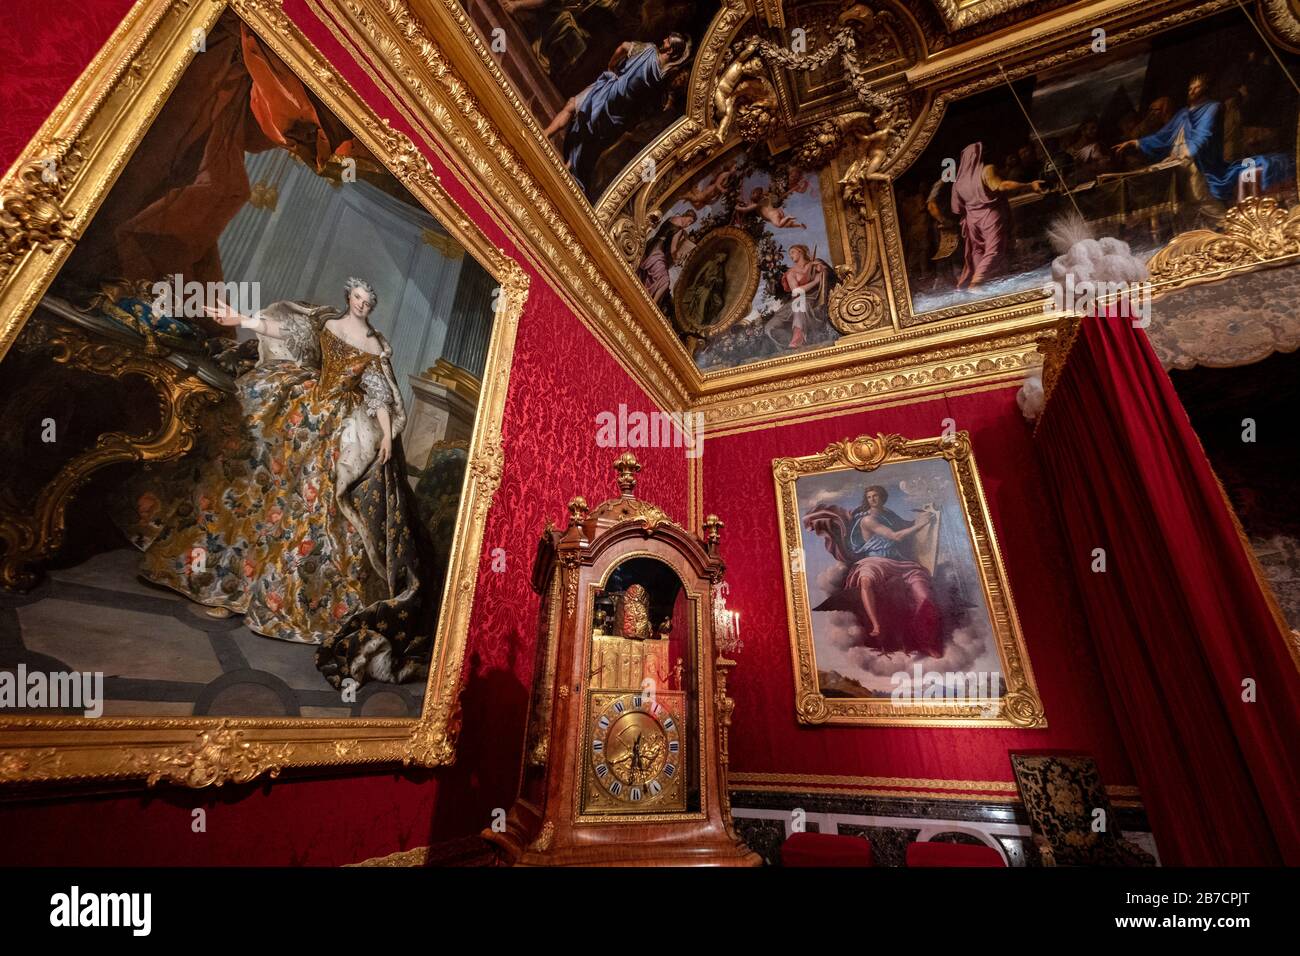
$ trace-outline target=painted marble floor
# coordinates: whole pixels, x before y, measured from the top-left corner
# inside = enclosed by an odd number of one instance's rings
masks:
[[[237,616],[218,620],[173,592],[144,583],[137,578],[138,552],[122,549],[95,556],[77,567],[52,571],[37,589],[25,595],[0,594],[0,671],[14,671],[20,663],[32,670],[103,672],[106,716],[277,716],[331,718],[354,716],[397,717],[418,715],[425,686],[368,683],[356,691],[356,703],[349,703],[315,670],[313,646],[279,641],[251,633]]]

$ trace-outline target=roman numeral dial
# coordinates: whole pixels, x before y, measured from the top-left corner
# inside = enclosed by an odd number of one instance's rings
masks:
[[[592,693],[589,753],[594,789],[628,809],[644,809],[654,806],[657,810],[667,796],[681,793],[674,779],[679,773],[682,749],[681,722],[665,703],[648,695]]]

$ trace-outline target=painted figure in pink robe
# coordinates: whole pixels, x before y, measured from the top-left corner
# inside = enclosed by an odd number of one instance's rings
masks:
[[[965,252],[964,266],[957,282],[957,289],[966,289],[994,278],[1007,270],[1012,240],[1009,196],[1028,190],[1040,193],[1045,190],[1042,180],[1024,183],[1002,178],[995,165],[983,162],[983,142],[975,142],[966,146],[962,153],[952,191],[951,206],[953,213],[960,218]]]
[[[941,658],[944,644],[942,621],[930,572],[911,556],[911,539],[934,521],[934,514],[924,511],[916,521],[907,521],[885,505],[889,494],[884,487],[875,484],[865,490],[862,504],[850,514],[834,504],[815,509],[805,516],[805,526],[821,537],[835,560],[850,566],[841,592],[814,610],[851,610],[863,626],[864,645],[884,653],[900,652]]]

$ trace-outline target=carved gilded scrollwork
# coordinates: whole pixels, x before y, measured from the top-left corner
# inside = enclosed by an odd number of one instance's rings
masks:
[[[277,777],[293,756],[293,746],[289,744],[268,745],[247,739],[247,732],[222,719],[213,727],[199,731],[192,742],[149,753],[130,752],[125,755],[120,770],[120,776],[143,777],[150,788],[162,782],[193,788],[248,782],[260,776]]]
[[[887,322],[889,314],[888,304],[882,287],[876,284],[879,277],[878,271],[859,270],[855,272],[848,272],[840,283],[833,289],[829,298],[829,316],[832,326],[844,335],[873,330],[882,327]]]
[[[1222,273],[1255,267],[1267,261],[1300,254],[1300,205],[1287,210],[1274,199],[1251,197],[1229,209],[1218,229],[1195,230],[1180,234],[1148,261],[1151,282],[1158,286],[1187,284],[1189,280],[1210,278]]]
[[[611,228],[611,234],[618,249],[624,260],[631,264],[636,264],[642,257],[645,238],[642,230],[638,230],[630,217],[622,216],[617,219]]]
[[[25,325],[16,346],[24,352],[49,352],[54,363],[116,380],[131,376],[143,377],[158,395],[161,417],[158,427],[149,434],[133,436],[117,431],[100,436],[95,446],[67,461],[40,492],[29,511],[0,500],[0,539],[5,545],[0,562],[0,586],[7,590],[28,590],[38,582],[38,575],[29,569],[55,554],[63,544],[66,510],[77,490],[96,472],[114,463],[165,461],[179,457],[192,449],[202,407],[222,400],[221,392],[191,373],[161,359],[99,339],[66,322],[42,318]]]
[[[75,142],[57,139],[36,149],[37,157],[23,164],[0,196],[0,281],[6,276],[18,260],[34,249],[52,252],[55,244],[72,238],[67,226],[73,214],[64,208],[64,203],[70,182],[85,161],[80,148]]]

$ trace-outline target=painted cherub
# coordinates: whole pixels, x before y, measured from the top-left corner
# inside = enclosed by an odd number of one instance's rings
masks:
[[[757,186],[752,190],[749,203],[738,202],[735,208],[738,213],[756,212],[758,215],[776,228],[807,228],[806,226],[785,212],[783,208],[770,203],[764,190]]]
[[[719,76],[714,94],[714,111],[720,118],[716,136],[718,143],[725,143],[734,120],[744,97],[740,95],[740,88],[747,79],[760,76],[763,71],[763,60],[755,55],[759,42],[759,37],[751,37],[745,42],[732,61]]]
[[[697,209],[704,207],[720,197],[726,192],[738,174],[734,164],[719,170],[711,177],[702,180],[689,190],[682,194],[682,199],[688,202]]]

